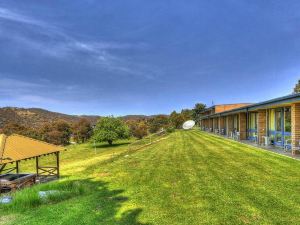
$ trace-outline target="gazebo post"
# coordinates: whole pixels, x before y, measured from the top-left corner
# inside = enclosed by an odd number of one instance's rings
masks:
[[[19,161],[16,161],[16,172],[18,175],[19,171]]]
[[[39,176],[39,156],[34,157],[36,158],[36,175]]]
[[[59,157],[59,152],[56,152],[56,159],[57,173],[57,178],[59,178],[60,174],[60,170]]]

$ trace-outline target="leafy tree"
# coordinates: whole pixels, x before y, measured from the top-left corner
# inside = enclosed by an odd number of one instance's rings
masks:
[[[58,145],[65,145],[69,144],[70,139],[71,135],[72,134],[70,125],[65,121],[63,120],[58,120],[53,122],[44,124],[42,127],[40,133],[41,131],[42,140],[43,140],[50,143]]]
[[[202,111],[206,108],[206,105],[201,103],[196,103],[198,104],[195,104],[193,111],[193,116],[192,116],[194,121],[197,123],[200,121],[200,115]]]
[[[173,127],[177,129],[180,129],[182,126],[185,120],[184,116],[182,115],[184,114],[178,113],[175,111],[173,111],[170,115],[170,122]]]
[[[76,142],[83,143],[89,139],[91,137],[92,133],[92,127],[90,122],[85,118],[81,118],[80,120],[73,125],[72,130],[73,135]]]
[[[142,120],[138,121],[137,121],[132,120],[127,122],[128,126],[129,126],[130,132],[133,136],[139,139],[141,139],[147,135],[148,133],[148,127],[145,121]]]
[[[114,140],[123,139],[127,139],[129,136],[129,129],[126,125],[121,119],[112,117],[104,117],[100,119],[99,119],[94,130],[93,140],[100,142],[106,141],[110,145],[112,145]]]
[[[160,129],[165,128],[169,125],[169,121],[168,116],[163,115],[159,115],[157,116],[156,116],[148,120],[149,132],[151,133],[155,133],[159,131]]]
[[[294,92],[295,93],[300,93],[300,80],[297,81],[299,82],[295,85]]]
[[[182,118],[183,116],[184,121],[191,120],[193,119],[193,110],[189,109],[182,109],[181,112]]]

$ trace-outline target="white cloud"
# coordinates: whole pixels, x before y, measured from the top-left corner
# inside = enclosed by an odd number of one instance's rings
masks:
[[[55,104],[60,103],[60,101],[56,99],[45,97],[38,95],[21,95],[23,96],[19,96],[16,98],[19,102],[20,101],[24,102],[23,101],[31,103],[40,103]]]
[[[13,21],[15,22],[19,22],[23,23],[28,24],[39,26],[44,26],[46,25],[42,22],[29,17],[25,16],[21,14],[5,8],[0,7],[0,19]]]
[[[62,84],[58,85],[48,81],[33,82],[29,82],[18,79],[6,78],[0,78],[0,100],[10,99],[11,101],[15,101],[31,103],[42,103],[53,104],[62,102],[58,96],[64,96],[67,94],[72,95],[79,90],[79,86],[75,85],[68,84],[64,85]],[[0,74],[3,77],[8,75]]]
[[[0,28],[0,36],[6,38],[6,40],[12,41],[18,43],[22,50],[32,51],[45,56],[67,61],[72,61],[75,63],[82,63],[91,67],[98,67],[105,70],[117,72],[117,74],[140,77],[147,79],[153,79],[155,72],[148,67],[146,71],[142,69],[147,66],[136,63],[129,62],[123,55],[122,57],[112,52],[112,50],[141,49],[147,48],[146,44],[140,43],[135,44],[100,41],[87,41],[79,40],[69,35],[58,27],[36,19],[19,12],[0,7],[0,19],[13,21],[19,23],[35,26],[35,29],[30,29],[31,35],[27,35],[23,32],[22,34],[15,30],[9,30],[9,28]]]
[[[86,52],[103,55],[102,52],[106,50],[125,49],[139,48],[143,48],[147,45],[141,44],[133,44],[112,42],[96,41],[81,41],[63,32],[60,28],[24,15],[10,10],[5,8],[0,8],[0,19],[10,20],[16,22],[25,23],[31,25],[37,25],[40,29],[36,30],[35,28],[35,32],[40,33],[40,36],[44,36],[49,37],[50,41],[47,41],[47,44],[37,39],[27,37],[23,35],[12,37],[7,32],[6,36],[14,39],[37,49],[43,47],[46,52],[53,56],[65,55],[66,52],[74,52],[79,51]],[[5,35],[5,32],[1,32],[0,35]]]
[[[15,79],[5,78],[0,78],[0,92],[1,96],[17,96],[25,94],[30,92],[34,90],[40,89],[44,87],[42,84],[34,83],[29,82]]]
[[[32,88],[43,87],[43,85],[35,83],[13,79],[7,78],[0,78],[0,90],[6,89],[10,88],[9,89],[28,88]]]

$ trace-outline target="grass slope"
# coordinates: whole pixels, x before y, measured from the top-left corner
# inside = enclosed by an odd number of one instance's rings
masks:
[[[116,147],[99,146],[95,156],[93,149],[88,144],[71,147],[62,157],[62,173],[65,178],[60,181],[51,184],[41,185],[19,192],[20,204],[9,208],[2,208],[0,212],[0,224],[88,224],[126,224],[131,225],[154,224],[164,225],[177,224],[300,224],[299,216],[300,212],[300,165],[298,161],[201,132],[193,130],[188,132],[180,131],[174,133],[164,140],[141,150],[128,152],[127,143],[121,143]],[[34,204],[24,197],[40,190],[53,188],[64,190],[70,195],[56,197],[46,202],[38,202]]]

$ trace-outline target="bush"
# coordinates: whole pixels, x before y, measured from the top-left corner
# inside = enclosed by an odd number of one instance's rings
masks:
[[[155,133],[162,129],[167,127],[169,124],[169,120],[168,116],[163,115],[160,115],[156,116],[148,120],[149,132],[151,133]]]
[[[131,135],[139,139],[141,139],[146,136],[147,136],[148,132],[148,128],[147,124],[143,121],[128,121],[127,123],[129,127]]]
[[[175,128],[172,126],[170,126],[166,128],[166,132],[169,133],[171,133],[175,131]]]

